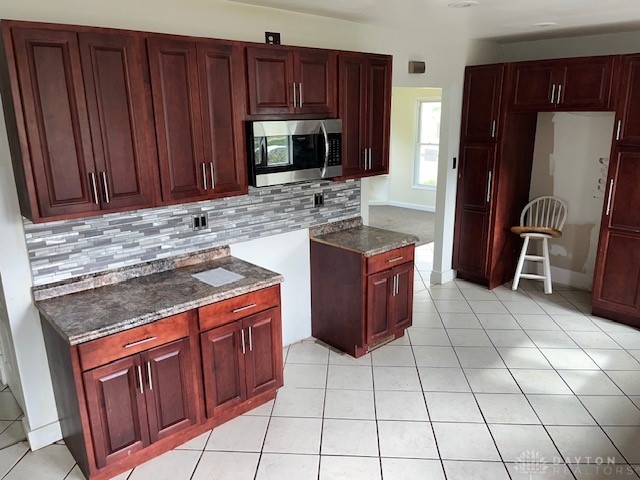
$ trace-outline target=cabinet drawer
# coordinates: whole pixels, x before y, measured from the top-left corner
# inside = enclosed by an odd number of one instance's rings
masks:
[[[396,249],[377,255],[367,258],[367,274],[373,274],[393,267],[402,263],[413,261],[414,257],[414,245],[411,245]]]
[[[244,295],[232,298],[202,307],[198,310],[200,331],[202,331],[217,327],[250,315],[279,305],[280,301],[280,293],[279,286],[274,286]]]
[[[187,312],[170,317],[148,324],[79,345],[79,352],[82,370],[85,371],[108,363],[172,341],[189,335],[189,319],[193,312]]]

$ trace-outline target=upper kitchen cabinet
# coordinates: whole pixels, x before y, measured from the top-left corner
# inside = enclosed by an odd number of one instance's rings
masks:
[[[247,74],[249,89],[249,115],[281,115],[300,114],[319,115],[332,118],[336,116],[336,77],[337,53],[333,51],[271,46],[267,47],[247,47]]]
[[[505,66],[499,64],[482,66],[467,67],[464,88],[464,98],[474,98],[473,102],[465,102],[462,114],[462,135],[465,140],[472,141],[495,141],[498,135],[499,126],[499,118],[502,96],[502,89]]]
[[[143,66],[145,58],[143,38],[136,34],[126,35],[91,33],[80,33],[79,37],[82,65],[94,156],[103,208],[113,209],[152,206],[155,200],[156,186],[156,156],[152,146],[155,142],[151,119],[151,112],[148,91],[145,87]]]
[[[391,82],[392,56],[345,53],[340,55],[338,64],[339,78],[339,116],[343,123],[343,177],[352,178],[388,173],[391,97]]]
[[[244,139],[242,127],[242,111],[245,98],[242,49],[231,43],[220,41],[198,42],[162,36],[151,36],[147,40],[156,128],[163,200],[171,203],[206,199],[224,195],[247,193],[247,185],[244,152]]]
[[[622,63],[622,69],[620,93],[620,100],[617,109],[615,139],[621,144],[636,145],[640,145],[640,55],[630,55],[623,57]]]
[[[614,75],[617,56],[603,56],[543,61],[513,63],[513,78],[514,88],[511,106],[515,111],[601,111],[612,110],[615,93]]]
[[[109,35],[82,33],[54,28],[33,28],[17,22],[3,22],[4,52],[6,63],[3,73],[3,93],[8,131],[22,214],[35,222],[47,221],[152,205],[155,200],[154,160],[143,76],[143,53],[138,35]]]

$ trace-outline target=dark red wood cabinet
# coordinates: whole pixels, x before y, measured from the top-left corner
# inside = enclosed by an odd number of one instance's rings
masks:
[[[249,115],[321,114],[325,117],[333,118],[336,114],[336,104],[337,92],[336,83],[337,53],[333,51],[272,46],[264,47],[251,46],[246,48],[247,64],[247,77],[249,88]]]
[[[65,441],[87,479],[105,480],[134,467],[274,398],[277,389],[283,385],[283,367],[280,298],[280,286],[274,286],[232,298],[77,345],[71,346],[46,319],[42,318],[43,332],[53,379],[55,396]]]
[[[623,57],[620,90],[620,99],[617,110],[614,137],[614,141],[620,145],[640,145],[640,55],[629,55]]]
[[[454,236],[454,267],[460,274],[480,278],[487,276],[490,252],[488,248],[491,234],[491,216],[492,196],[494,181],[494,173],[496,166],[496,143],[468,143],[463,145],[460,155],[460,161],[458,169],[458,180],[456,218],[456,224]]]
[[[502,64],[476,67],[467,67],[463,94],[465,98],[473,98],[474,102],[465,102],[462,114],[462,137],[467,141],[495,141],[498,136],[500,127],[499,120],[502,97],[504,75],[506,66]]]
[[[244,83],[243,55],[241,47],[221,41],[195,42],[160,36],[153,36],[147,39],[156,125],[163,200],[167,202],[181,202],[208,199],[226,195],[247,193],[247,186],[242,121],[245,94]]]
[[[631,147],[617,147],[612,153],[603,213],[592,295],[593,313],[640,326],[640,209],[633,207],[640,205],[640,149]]]
[[[311,240],[311,249],[312,334],[316,338],[355,357],[361,356],[373,349],[403,335],[405,329],[411,326],[413,306],[414,259],[414,245],[404,247],[370,257],[365,257],[360,253]]]
[[[119,461],[161,439],[194,425],[196,420],[195,393],[193,389],[193,359],[190,353],[189,340],[185,338],[91,370],[83,374],[93,441],[95,449],[97,467],[101,468]]]
[[[150,122],[143,68],[145,55],[141,37],[134,33],[119,35],[24,27],[3,23],[3,33],[7,63],[7,75],[3,75],[4,92],[11,90],[14,105],[4,108],[9,130],[16,133],[21,147],[13,147],[14,166],[21,198],[22,214],[35,221],[40,221],[150,206],[156,201],[154,135]]]
[[[281,353],[277,353],[281,344],[280,327],[281,323],[279,309],[273,308],[267,310],[210,330],[201,334],[201,341],[207,414],[210,418],[248,399],[266,391],[277,388],[283,384]]]
[[[602,56],[516,63],[512,65],[513,73],[513,92],[511,106],[514,111],[599,111],[613,109],[613,104],[617,90],[614,75],[618,57],[614,56]]]
[[[389,146],[390,124],[392,59],[388,56],[340,53],[338,60],[339,117],[343,123],[342,151],[343,167],[343,177],[352,178],[389,173]]]

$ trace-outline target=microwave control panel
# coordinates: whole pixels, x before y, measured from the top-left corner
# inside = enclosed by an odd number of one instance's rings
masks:
[[[329,135],[329,157],[328,166],[338,166],[342,164],[341,157],[341,139],[339,134],[337,135]]]

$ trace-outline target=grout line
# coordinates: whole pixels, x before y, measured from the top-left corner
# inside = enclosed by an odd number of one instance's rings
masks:
[[[324,391],[323,403],[321,423],[319,445],[318,454],[318,458],[317,479],[320,480],[320,476],[322,460],[322,443],[324,431],[325,414],[326,406],[326,402],[328,386],[329,370],[331,365],[330,360],[331,353],[329,349],[327,349],[327,358]],[[275,407],[275,401],[274,403],[274,409]]]

